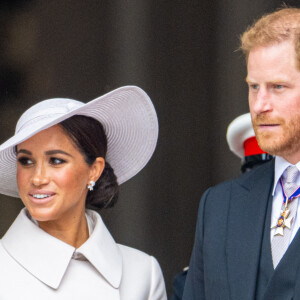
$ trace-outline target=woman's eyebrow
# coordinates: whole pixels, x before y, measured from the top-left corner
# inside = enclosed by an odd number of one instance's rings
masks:
[[[30,151],[23,149],[19,149],[21,150],[17,150],[17,154],[22,153],[29,155],[33,155],[32,154]]]
[[[48,150],[50,151],[46,151],[45,154],[48,155],[62,154],[72,157],[72,155],[62,150]]]
[[[62,150],[56,149],[58,150],[50,150],[45,152],[45,154],[49,156],[49,155],[62,154],[72,157],[72,155]],[[17,154],[21,153],[29,155],[33,155],[32,154],[30,151],[23,149],[21,149],[17,151]]]

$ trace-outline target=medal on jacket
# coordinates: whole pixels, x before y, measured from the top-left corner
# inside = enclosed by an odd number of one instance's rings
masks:
[[[300,196],[300,187],[289,197],[286,195],[283,187],[283,183],[281,179],[280,178],[280,183],[283,196],[283,200],[282,209],[280,212],[280,215],[278,219],[273,220],[271,227],[271,229],[275,228],[275,235],[282,235],[283,237],[284,232],[284,228],[286,227],[290,229],[294,220],[294,216],[293,219],[290,215],[290,212],[288,208],[290,202],[294,200],[296,198]]]

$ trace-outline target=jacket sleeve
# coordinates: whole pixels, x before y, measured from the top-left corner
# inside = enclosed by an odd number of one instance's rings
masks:
[[[151,284],[149,296],[148,300],[167,300],[165,285],[163,275],[160,267],[157,261],[154,257],[151,256]]]
[[[200,201],[197,220],[195,239],[187,277],[185,284],[183,296],[183,300],[201,300],[205,299],[204,271],[203,258],[203,242],[204,220],[204,216],[205,204],[206,200],[209,190],[207,190],[204,194]]]

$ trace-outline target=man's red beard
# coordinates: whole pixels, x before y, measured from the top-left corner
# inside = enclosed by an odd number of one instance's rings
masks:
[[[296,116],[287,123],[285,119],[280,117],[276,118],[269,118],[266,114],[262,114],[255,116],[252,120],[253,122],[253,126],[259,146],[265,151],[273,155],[286,156],[298,151],[300,152],[300,114]],[[271,127],[270,130],[264,130],[263,125],[274,126],[274,132]]]

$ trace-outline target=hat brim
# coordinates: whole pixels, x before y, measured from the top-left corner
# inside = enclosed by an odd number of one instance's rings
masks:
[[[128,180],[138,173],[147,163],[151,157],[155,149],[158,136],[158,122],[156,112],[152,103],[148,95],[141,89],[135,86],[125,86],[110,92],[85,104],[71,99],[77,104],[68,111],[42,122],[33,122],[31,125],[20,131],[0,146],[0,193],[14,197],[19,197],[16,178],[16,155],[14,152],[14,147],[24,141],[41,131],[59,123],[75,115],[83,115],[91,117],[101,122],[107,135],[108,145],[106,160],[112,167],[117,177],[118,183],[121,184]],[[44,100],[50,101],[55,99]]]

